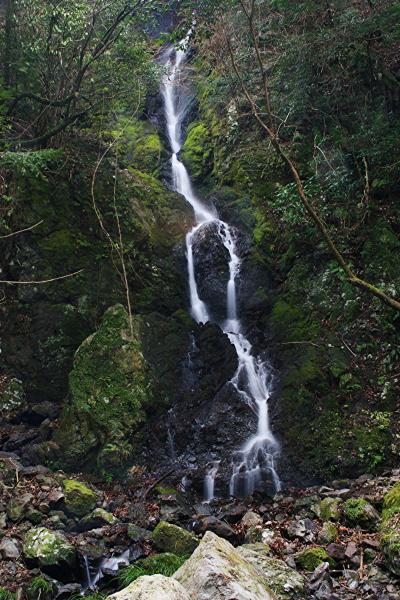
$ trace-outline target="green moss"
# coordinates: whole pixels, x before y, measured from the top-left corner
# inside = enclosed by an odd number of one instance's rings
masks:
[[[65,536],[59,532],[55,532],[43,527],[37,527],[31,529],[25,536],[23,547],[23,553],[26,559],[32,562],[36,565],[43,568],[65,565],[70,567],[75,566],[76,558],[76,549],[70,544]]]
[[[350,498],[344,503],[343,514],[347,522],[353,526],[357,525],[370,530],[376,529],[379,519],[379,515],[372,505],[362,498]]]
[[[97,463],[100,470],[114,469],[118,470],[132,451],[128,440],[137,427],[145,418],[144,408],[152,399],[151,388],[147,365],[143,357],[135,323],[133,324],[135,337],[131,337],[128,314],[122,306],[117,305],[106,311],[99,329],[81,345],[75,356],[73,369],[69,377],[70,391],[70,398],[62,413],[56,438],[61,447],[68,466],[81,466],[97,456]]]
[[[400,483],[398,483],[384,496],[381,529],[381,546],[389,568],[395,575],[400,576]]]
[[[325,521],[334,520],[339,520],[341,511],[342,500],[335,498],[325,498],[320,502],[319,509],[320,514],[319,515],[321,519]]]
[[[212,168],[212,149],[209,130],[204,123],[194,123],[189,128],[186,139],[182,148],[181,155],[183,161],[187,167],[193,179],[200,181],[206,177],[210,172]]]
[[[321,547],[314,547],[303,550],[295,555],[295,559],[300,568],[309,571],[314,571],[320,564],[324,562],[328,562],[333,569],[335,565],[335,562],[329,556],[325,550]]]
[[[166,156],[158,133],[150,122],[128,119],[124,117],[120,117],[111,133],[112,137],[116,139],[115,147],[121,160],[128,166],[139,169],[146,172],[152,173],[156,171],[160,164],[162,157]]]
[[[66,479],[62,482],[64,491],[65,498],[64,501],[68,512],[76,516],[81,517],[88,514],[95,507],[97,500],[97,496],[92,490],[82,483],[75,480]]]
[[[148,576],[156,574],[160,574],[168,577],[173,575],[184,563],[189,557],[187,556],[180,556],[170,553],[164,553],[162,554],[154,555],[138,561],[132,565],[124,569],[118,577],[118,579],[122,587],[125,587],[129,585],[139,577],[146,575]]]
[[[153,541],[157,549],[162,551],[169,552],[182,556],[190,554],[195,550],[199,543],[198,538],[193,534],[175,525],[161,520],[160,522],[153,531]]]

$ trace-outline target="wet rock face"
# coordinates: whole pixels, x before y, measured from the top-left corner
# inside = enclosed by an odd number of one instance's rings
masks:
[[[224,246],[218,231],[220,226],[215,222],[205,224],[193,235],[193,252],[195,268],[195,274],[200,298],[202,299],[213,312],[213,319],[220,322],[226,318],[226,305],[227,286],[229,279],[229,252]]]

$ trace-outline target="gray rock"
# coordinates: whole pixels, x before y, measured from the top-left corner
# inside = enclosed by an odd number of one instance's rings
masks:
[[[140,577],[128,587],[121,591],[110,596],[105,600],[190,600],[190,597],[183,587],[175,579],[159,575],[145,576]]]
[[[198,534],[203,534],[207,531],[211,531],[220,537],[226,539],[232,543],[236,543],[238,537],[236,531],[232,529],[232,527],[223,521],[212,516],[206,516],[195,520],[193,526],[194,531]]]
[[[258,514],[252,511],[248,511],[243,517],[241,521],[242,525],[247,529],[251,527],[257,526],[261,526],[263,525],[263,521],[262,517]]]
[[[19,542],[15,539],[11,538],[4,538],[0,544],[0,553],[4,559],[9,560],[15,560],[19,558],[21,553],[20,550],[21,547]]]
[[[277,600],[277,596],[270,589],[267,579],[260,569],[255,567],[247,560],[227,541],[220,538],[208,530],[193,554],[173,576],[186,590],[192,600],[227,600],[231,599],[246,600]]]

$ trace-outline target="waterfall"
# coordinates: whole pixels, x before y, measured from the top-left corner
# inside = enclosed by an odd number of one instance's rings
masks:
[[[219,218],[217,214],[203,203],[195,194],[189,174],[178,156],[182,146],[182,121],[185,115],[185,107],[181,107],[180,85],[181,67],[185,60],[188,37],[179,44],[179,49],[167,48],[163,57],[167,70],[161,89],[164,105],[168,136],[172,152],[171,162],[173,185],[176,192],[180,193],[193,208],[195,216],[196,224],[186,236],[186,250],[191,314],[198,323],[204,323],[211,320],[211,313],[208,306],[200,297],[197,286],[193,250],[193,240],[197,231],[207,223],[217,223],[220,240],[229,252],[229,280],[227,286],[227,307],[226,320],[219,324],[234,346],[238,357],[238,368],[231,382],[239,395],[257,415],[257,431],[233,457],[233,469],[230,485],[230,495],[235,496],[251,495],[260,485],[263,480],[269,479],[277,492],[282,487],[274,463],[279,453],[279,445],[270,428],[268,409],[268,403],[271,393],[271,374],[267,364],[254,355],[251,343],[244,335],[238,314],[236,281],[240,271],[241,261],[237,253],[235,239],[235,230]],[[204,484],[206,501],[211,501],[214,496],[214,484],[219,465],[217,460],[207,472]]]

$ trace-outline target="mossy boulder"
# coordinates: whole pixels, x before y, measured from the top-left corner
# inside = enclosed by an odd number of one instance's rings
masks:
[[[154,530],[152,538],[155,546],[158,550],[165,552],[169,552],[180,556],[185,555],[190,555],[195,550],[199,543],[198,539],[195,535],[184,529],[173,524],[161,520]]]
[[[118,519],[111,513],[99,507],[94,509],[90,514],[88,514],[81,519],[79,525],[80,530],[89,530],[109,525],[110,526],[114,525],[118,523]]]
[[[353,526],[359,526],[364,529],[372,531],[376,531],[378,527],[380,519],[379,514],[373,506],[363,498],[350,498],[344,503],[343,510],[343,515],[347,523]]]
[[[294,557],[297,565],[302,569],[308,571],[314,571],[318,566],[324,562],[328,562],[331,567],[335,567],[335,562],[328,554],[324,548],[320,547],[313,547],[311,548],[307,548],[297,553]]]
[[[398,576],[400,576],[400,483],[398,483],[385,495],[383,503],[382,521],[380,530],[381,534],[381,547],[386,559],[389,569]]]
[[[28,565],[41,568],[47,574],[67,580],[73,579],[73,572],[76,567],[77,555],[74,547],[63,534],[57,531],[52,531],[44,527],[38,527],[32,529],[26,534],[23,545],[23,554]]]
[[[181,153],[181,157],[189,171],[192,178],[197,181],[200,181],[208,175],[212,168],[212,146],[210,133],[207,127],[203,122],[198,123],[194,123],[189,127],[186,139],[183,145]]]
[[[92,490],[82,483],[71,479],[67,479],[63,481],[64,497],[65,495],[64,501],[67,511],[73,515],[79,517],[83,517],[93,510],[97,501],[97,495]]]
[[[341,513],[341,509],[343,502],[341,499],[328,497],[322,500],[315,508],[316,514],[324,521],[336,521],[340,519]]]
[[[88,468],[114,472],[119,470],[123,462],[129,457],[132,450],[130,439],[145,417],[144,407],[152,401],[151,384],[148,367],[143,357],[136,321],[133,321],[131,330],[128,314],[122,305],[116,305],[107,310],[97,331],[83,342],[76,352],[73,367],[69,377],[70,395],[64,407],[55,439],[61,448],[65,465],[69,468]]]

